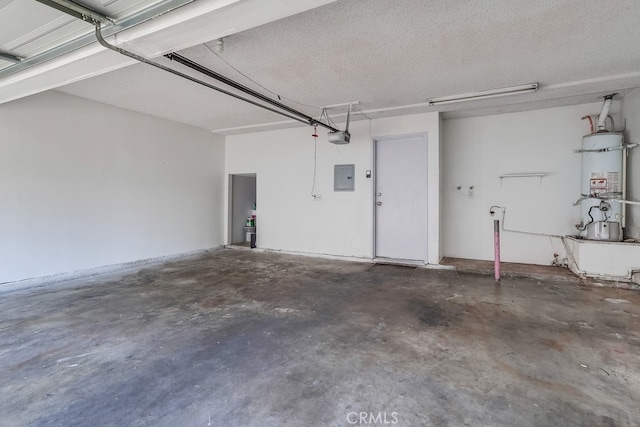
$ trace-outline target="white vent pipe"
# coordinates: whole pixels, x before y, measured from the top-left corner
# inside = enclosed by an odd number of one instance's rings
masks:
[[[597,128],[597,132],[607,132],[606,125],[606,121],[612,104],[613,98],[616,94],[611,94],[604,97],[604,103],[601,111],[598,117]]]

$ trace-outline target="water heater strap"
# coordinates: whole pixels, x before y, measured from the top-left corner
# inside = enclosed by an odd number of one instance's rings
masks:
[[[611,151],[628,149],[637,147],[639,144],[624,144],[624,145],[612,147],[603,148],[599,149],[582,149],[574,150],[574,153],[588,153],[592,152],[596,153],[603,152],[607,152]]]

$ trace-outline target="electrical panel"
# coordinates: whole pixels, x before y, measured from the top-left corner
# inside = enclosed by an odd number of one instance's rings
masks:
[[[334,191],[354,191],[355,187],[355,164],[343,164],[341,165],[334,165]]]

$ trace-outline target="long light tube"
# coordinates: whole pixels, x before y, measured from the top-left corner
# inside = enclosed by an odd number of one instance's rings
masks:
[[[456,95],[433,98],[428,100],[428,105],[436,105],[481,99],[485,99],[504,96],[535,92],[538,88],[538,83],[532,83],[528,84],[504,88],[468,93]]]

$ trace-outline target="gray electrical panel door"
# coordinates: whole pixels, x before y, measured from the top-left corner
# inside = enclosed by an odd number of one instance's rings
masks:
[[[334,165],[334,191],[354,191],[355,177],[355,164],[344,164],[342,165]]]

